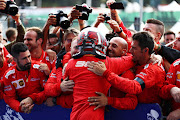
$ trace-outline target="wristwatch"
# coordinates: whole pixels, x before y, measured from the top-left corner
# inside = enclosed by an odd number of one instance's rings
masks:
[[[115,33],[119,34],[122,33],[123,29],[120,27],[119,26],[120,30],[121,31]]]

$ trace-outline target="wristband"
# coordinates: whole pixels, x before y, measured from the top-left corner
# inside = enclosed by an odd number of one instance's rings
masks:
[[[119,34],[122,33],[123,29],[120,27],[119,26],[120,30],[121,31],[115,33]]]

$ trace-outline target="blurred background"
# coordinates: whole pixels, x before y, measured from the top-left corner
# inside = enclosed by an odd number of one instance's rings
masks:
[[[166,31],[169,30],[173,30],[176,34],[180,29],[180,0],[116,0],[116,2],[122,2],[124,5],[125,9],[123,10],[117,10],[126,27],[132,29],[141,30],[146,20],[150,18],[154,18],[163,21],[165,25]],[[95,21],[99,13],[102,12],[108,14],[109,10],[106,5],[106,0],[15,0],[15,1],[19,7],[19,12],[21,15],[21,20],[22,20],[25,27],[37,26],[42,28],[44,25],[48,17],[48,14],[53,13],[53,14],[57,13],[57,11],[61,9],[62,10],[66,13],[69,14],[73,5],[85,3],[91,7],[93,8],[93,12],[90,14],[89,18],[86,22],[87,25],[92,25]],[[15,26],[14,21],[10,18],[12,17],[7,17],[6,15],[0,14],[0,19],[3,23],[5,27],[13,27]],[[75,20],[73,23],[73,27],[78,28],[79,30],[78,24],[79,23]],[[139,23],[141,25],[139,29],[138,27]],[[110,26],[106,25],[104,25],[108,28]]]

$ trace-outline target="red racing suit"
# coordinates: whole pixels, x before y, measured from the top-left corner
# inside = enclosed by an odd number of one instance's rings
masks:
[[[137,96],[132,94],[127,94],[123,92],[112,86],[111,86],[110,90],[110,94],[109,96],[111,97],[108,97],[108,105],[110,105],[115,108],[121,110],[131,110],[135,109],[138,103]],[[134,79],[135,77],[134,73],[130,70],[125,71],[123,74],[120,75],[120,76],[125,78]]]
[[[125,40],[127,41],[128,45],[128,52],[130,50],[132,41],[131,42],[128,38],[132,37],[131,31],[126,28],[123,23],[122,21],[119,25],[119,27],[121,27],[123,31],[127,36]]]
[[[73,97],[74,99],[72,111],[70,117],[71,120],[87,120],[85,119],[91,120],[89,119],[96,120],[104,120],[104,107],[100,108],[95,111],[94,110],[95,106],[90,106],[88,101],[88,97],[93,96],[98,96],[94,93],[97,91],[102,93],[106,95],[111,85],[106,81],[106,79],[101,76],[98,76],[91,72],[92,71],[87,70],[87,62],[89,61],[93,61],[97,62],[100,61],[105,62],[107,68],[117,74],[120,74],[134,66],[134,62],[132,61],[132,57],[130,56],[118,58],[112,58],[106,57],[106,59],[100,59],[96,58],[91,55],[86,55],[78,59],[73,59],[69,60],[66,70],[64,78],[69,77],[69,79],[74,81],[75,85],[73,89]]]
[[[171,64],[171,65],[169,70],[166,76],[166,82],[165,80],[164,85],[162,89],[161,88],[160,96],[164,99],[171,99],[172,105],[173,110],[179,109],[180,107],[180,103],[175,102],[170,93],[171,88],[176,87],[180,88],[180,59],[179,59],[175,61]]]
[[[148,64],[144,65],[138,66],[136,68],[136,76],[134,80],[131,80],[127,78],[120,77],[117,75],[107,70],[103,73],[103,75],[111,85],[120,90],[126,93],[134,94],[138,94],[138,102],[141,103],[161,103],[161,99],[159,96],[160,89],[161,89],[165,80],[165,72],[163,67],[156,64]]]
[[[73,100],[72,92],[71,94],[66,94],[62,92],[60,87],[62,75],[62,68],[60,67],[56,69],[56,67],[54,67],[44,87],[44,90],[47,97],[56,97],[56,104],[59,105],[60,105],[65,108],[72,108]]]
[[[32,60],[38,61],[44,63],[46,63],[51,71],[55,66],[55,61],[51,62],[50,63],[49,57],[46,52],[42,49],[42,54],[40,58],[33,58],[32,56]]]
[[[39,71],[39,67],[40,63],[32,60],[31,67],[29,73],[26,69],[26,71],[18,71],[15,64],[15,66],[13,66],[6,71],[3,78],[4,82],[4,99],[7,104],[13,109],[18,112],[22,112],[20,107],[20,103],[18,99],[23,99],[27,97],[31,97],[34,103],[38,104],[42,104],[46,99],[45,92],[43,91],[44,87],[43,87],[45,83],[46,79],[46,74],[45,76],[44,72]]]

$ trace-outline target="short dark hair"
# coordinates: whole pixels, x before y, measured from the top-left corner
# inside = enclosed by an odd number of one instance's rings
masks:
[[[151,33],[145,32],[140,32],[136,33],[132,36],[133,40],[134,42],[134,40],[138,41],[138,43],[141,48],[141,50],[142,50],[147,47],[148,49],[149,47],[149,53],[150,55],[153,51],[154,45],[153,37],[149,34]]]
[[[11,27],[7,29],[6,34],[7,39],[10,39],[10,37],[17,34],[17,30],[14,28]]]
[[[56,34],[52,33],[51,34],[50,33],[48,37],[51,38],[56,38],[58,36]]]
[[[18,42],[14,44],[11,49],[12,52],[11,53],[14,58],[18,58],[18,57],[20,53],[20,52],[24,52],[28,50],[28,47],[22,42]]]
[[[161,21],[156,19],[150,18],[152,19],[149,19],[145,22],[147,23],[151,23],[157,25],[156,29],[157,27],[156,31],[161,33],[161,38],[162,36],[163,35],[165,30],[164,29],[164,23]]]
[[[173,34],[175,38],[175,33],[172,31],[168,31],[164,33],[164,37],[167,35]]]

